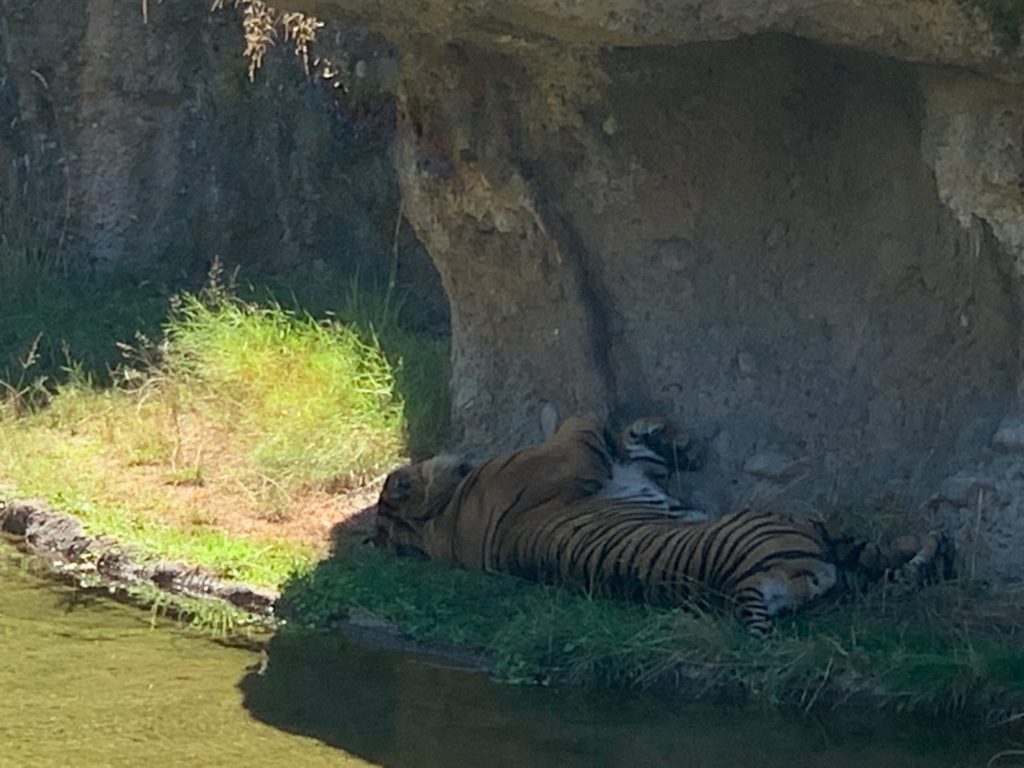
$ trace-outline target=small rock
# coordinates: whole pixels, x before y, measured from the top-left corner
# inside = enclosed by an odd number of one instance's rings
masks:
[[[275,608],[275,604],[279,596],[271,590],[258,590],[243,584],[223,585],[211,591],[215,596],[225,600],[237,607],[248,612],[266,615],[273,615]]]
[[[179,576],[189,568],[183,563],[177,562],[161,561],[154,569],[151,579],[156,585],[165,588],[169,588]]]
[[[948,502],[959,507],[972,506],[977,504],[979,493],[989,494],[995,492],[995,486],[992,479],[967,472],[959,472],[943,481],[938,494],[939,500]]]
[[[803,463],[777,451],[762,451],[749,458],[745,463],[743,468],[746,473],[756,478],[776,482],[785,482],[795,477],[801,472]]]
[[[1024,419],[1017,417],[1007,417],[1000,424],[993,438],[993,443],[996,448],[1009,452],[1024,452]]]

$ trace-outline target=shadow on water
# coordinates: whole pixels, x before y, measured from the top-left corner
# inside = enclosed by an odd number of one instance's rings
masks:
[[[0,765],[5,766],[219,766],[357,766],[364,760],[391,768],[470,767],[682,766],[726,768],[823,767],[942,768],[985,765],[993,754],[1012,745],[1005,733],[979,734],[956,724],[840,714],[815,720],[774,713],[696,705],[622,691],[563,690],[495,685],[484,675],[449,668],[437,659],[374,649],[338,637],[285,630],[270,641],[263,660],[249,650],[215,643],[126,606],[104,599],[70,599],[76,590],[45,577],[0,542]],[[1010,756],[994,764],[1000,768],[1022,764]]]
[[[292,631],[278,634],[269,645],[267,662],[261,669],[250,671],[240,683],[246,708],[261,721],[294,734],[312,737],[369,761],[394,768],[440,766],[518,766],[570,768],[577,766],[757,766],[761,768],[884,766],[888,768],[983,765],[999,748],[989,748],[967,729],[948,724],[888,717],[843,714],[814,719],[751,710],[695,705],[634,692],[543,689],[496,685],[483,674],[449,668],[435,660],[367,648],[343,638]]]
[[[101,592],[83,591],[51,578],[43,564],[22,557],[0,537],[0,766],[15,768],[47,768],[66,765],[161,768],[165,766],[342,766],[354,768],[365,764],[320,742],[302,739],[254,720],[243,707],[236,685],[244,670],[260,661],[252,651],[213,642],[176,624],[103,597]]]

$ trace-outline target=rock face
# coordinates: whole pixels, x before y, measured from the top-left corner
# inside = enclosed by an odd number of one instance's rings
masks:
[[[399,193],[388,154],[394,120],[391,98],[339,106],[327,89],[310,84],[286,47],[273,48],[254,84],[248,81],[238,18],[234,12],[211,13],[206,0],[165,0],[156,2],[9,0],[0,5],[0,202],[6,246],[45,254],[72,269],[202,272],[213,256],[262,268],[311,267],[318,261],[346,260],[368,272],[392,252]],[[356,30],[342,39],[354,54],[377,42]],[[411,233],[401,244],[406,255],[420,248]]]
[[[995,460],[992,439],[1003,418],[1016,410],[1021,383],[1021,275],[1024,268],[1024,58],[1019,50],[1020,16],[985,16],[985,6],[951,0],[655,2],[644,0],[378,3],[371,0],[291,0],[286,4],[333,19],[351,13],[395,42],[402,56],[395,158],[408,218],[437,266],[452,304],[455,419],[466,447],[489,453],[536,438],[542,404],[628,416],[650,411],[670,413],[709,438],[712,453],[702,493],[726,504],[766,495],[820,506],[889,496],[913,507],[959,469]],[[1000,526],[1024,530],[1024,521],[1004,504]],[[997,567],[1000,576],[1024,575],[1024,566]]]
[[[748,457],[770,447],[800,461],[842,499],[874,489],[919,496],[947,465],[982,447],[1015,398],[1018,378],[1018,298],[1013,257],[974,210],[964,227],[946,204],[921,150],[923,99],[914,67],[779,36],[737,42],[608,51],[592,63],[605,79],[599,100],[538,125],[539,94],[508,58],[468,47],[421,62],[409,76],[397,157],[409,217],[442,273],[453,308],[456,413],[472,446],[519,442],[537,431],[531,408],[552,400],[565,412],[583,409],[668,412],[714,438],[722,479],[736,478]]]

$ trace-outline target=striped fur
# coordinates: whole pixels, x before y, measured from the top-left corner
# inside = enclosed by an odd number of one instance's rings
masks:
[[[590,499],[560,510],[533,509],[506,524],[493,570],[540,581],[570,585],[597,594],[673,606],[698,605],[705,608],[728,603],[753,634],[768,632],[773,615],[797,608],[831,589],[837,581],[837,567],[830,561],[828,548],[813,528],[766,513],[740,511],[711,522],[689,523],[637,504]]]
[[[682,518],[689,522],[699,522],[709,518],[705,511],[689,507],[671,496],[669,489],[669,480],[678,470],[691,470],[696,468],[694,444],[685,433],[681,433],[663,418],[642,418],[631,423],[621,434],[617,440],[611,478],[599,495],[603,498],[637,502],[644,505],[656,505],[666,514]]]
[[[729,606],[753,634],[762,635],[770,629],[773,616],[798,608],[833,589],[839,574],[837,553],[822,526],[761,512],[739,511],[713,521],[692,522],[666,511],[664,500],[608,493],[629,430],[615,442],[595,418],[570,418],[547,442],[472,468],[447,455],[396,470],[387,480],[379,501],[376,545],[403,554],[415,554],[472,570],[507,573],[530,579],[576,587],[597,594],[675,606]],[[850,547],[847,559],[855,562],[863,547]]]

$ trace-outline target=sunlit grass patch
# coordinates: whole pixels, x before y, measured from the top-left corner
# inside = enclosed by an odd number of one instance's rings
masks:
[[[396,395],[393,369],[376,343],[364,341],[355,330],[337,323],[321,322],[286,311],[276,304],[258,306],[224,298],[211,305],[194,296],[185,296],[167,332],[164,377],[148,380],[157,396],[170,397],[172,407],[194,410],[229,435],[247,453],[253,470],[288,491],[304,483],[330,482],[336,486],[352,487],[384,471],[398,461],[404,446],[402,403]]]
[[[422,458],[442,450],[448,435],[450,411],[448,384],[450,378],[448,338],[435,327],[425,326],[417,313],[408,307],[404,295],[377,281],[357,277],[352,279],[339,292],[316,282],[304,285],[302,300],[283,287],[238,289],[248,302],[262,305],[279,300],[288,309],[308,306],[313,315],[326,317],[357,330],[363,340],[381,349],[394,372],[395,386],[403,402],[409,454],[415,458]]]
[[[337,517],[334,494],[356,490],[400,461],[407,445],[406,413],[395,376],[402,376],[404,359],[384,355],[373,324],[345,324],[336,319],[318,320],[269,300],[259,304],[240,300],[220,288],[178,298],[159,342],[139,336],[132,345],[122,345],[127,360],[108,381],[97,381],[79,365],[64,366],[59,384],[49,376],[8,387],[0,400],[0,478],[23,495],[35,495],[81,516],[94,532],[108,533],[159,555],[210,566],[223,575],[275,583],[313,550],[308,546],[297,559],[289,552],[277,559],[290,565],[259,570],[276,557],[274,545],[240,544],[237,553],[225,534],[309,542],[321,538]],[[382,331],[393,344],[407,333],[390,317],[378,314]]]
[[[65,490],[44,494],[49,502],[78,518],[89,535],[108,537],[122,543],[141,561],[165,560],[203,566],[221,578],[243,581],[258,586],[279,587],[297,570],[307,567],[319,553],[317,547],[299,541],[275,540],[231,534],[222,530],[167,524],[148,509],[145,500],[138,506],[107,500],[94,501],[104,495],[97,490],[100,479],[86,476],[82,482],[70,481]],[[40,491],[53,485],[36,477],[19,486],[18,492],[23,493],[26,486]],[[0,499],[13,496],[13,490],[0,490]]]
[[[228,299],[209,306],[194,296],[185,296],[168,329],[159,360],[121,374],[128,387],[97,389],[86,376],[74,376],[58,388],[46,408],[24,416],[8,406],[3,427],[13,442],[42,457],[28,434],[32,429],[55,458],[70,450],[99,453],[126,466],[163,465],[173,477],[191,473],[191,480],[202,483],[205,468],[252,487],[268,483],[288,493],[304,485],[330,482],[334,488],[354,487],[398,462],[404,448],[403,405],[395,390],[394,371],[377,345],[363,341],[354,329],[295,315],[275,305],[260,307]],[[59,447],[56,433],[64,432],[70,444]]]

